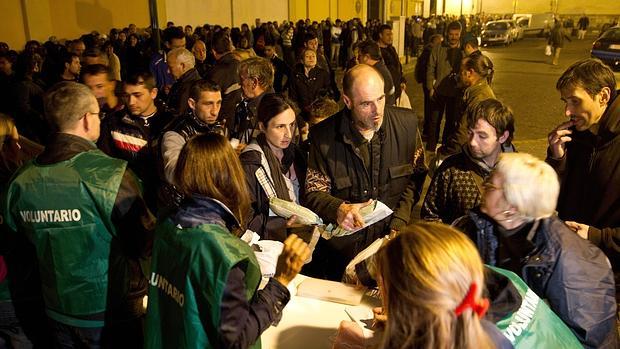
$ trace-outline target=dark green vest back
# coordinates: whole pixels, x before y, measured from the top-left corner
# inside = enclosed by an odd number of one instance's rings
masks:
[[[515,349],[524,348],[583,348],[583,347],[570,329],[564,323],[549,307],[545,302],[536,295],[519,276],[510,271],[486,265],[487,267],[509,278],[512,283],[518,291],[522,298],[522,302],[520,307],[517,311],[496,323],[496,325],[500,330],[510,341],[513,345]]]
[[[151,273],[149,281],[149,297],[146,326],[146,348],[217,348],[218,330],[221,317],[220,306],[229,271],[236,265],[240,265],[245,272],[246,296],[248,300],[252,299],[260,282],[261,274],[257,260],[250,246],[219,225],[205,224],[194,228],[182,229],[176,227],[168,220],[158,226],[153,250]],[[260,348],[260,339],[253,347]]]
[[[112,158],[97,150],[81,153],[68,160],[51,165],[40,165],[33,161],[19,170],[8,189],[6,202],[9,211],[6,217],[8,226],[20,234],[25,234],[34,245],[36,250],[44,298],[49,316],[57,321],[74,326],[87,327],[103,326],[103,321],[87,321],[74,318],[104,312],[106,308],[110,243],[116,232],[111,220],[112,211],[126,166],[125,161]]]

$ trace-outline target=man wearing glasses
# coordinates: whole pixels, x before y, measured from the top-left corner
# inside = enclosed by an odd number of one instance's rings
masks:
[[[471,209],[480,204],[481,196],[481,188],[483,181],[489,174],[497,162],[500,153],[514,151],[511,142],[514,131],[514,121],[513,114],[509,107],[494,99],[487,99],[469,111],[467,115],[468,131],[468,142],[464,144],[463,151],[447,158],[441,164],[433,178],[425,197],[421,212],[421,218],[431,221],[440,221],[450,225],[455,219],[464,215]]]
[[[5,256],[15,290],[34,292],[40,288],[53,340],[53,347],[99,347],[103,341],[112,346],[140,347],[142,342],[142,302],[147,289],[138,259],[148,256],[155,220],[144,202],[138,182],[132,172],[128,170],[126,161],[112,158],[97,150],[95,143],[100,133],[99,104],[87,86],[73,82],[64,82],[57,85],[47,94],[45,102],[46,114],[59,131],[43,152],[33,162],[22,167],[10,183],[5,196],[1,203],[3,219],[1,253]],[[26,298],[33,295],[16,293],[14,299]],[[45,327],[45,319],[36,319]],[[123,343],[112,344],[116,340]],[[29,288],[24,285],[37,285]]]

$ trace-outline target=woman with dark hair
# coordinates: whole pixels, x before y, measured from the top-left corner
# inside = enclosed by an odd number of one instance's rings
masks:
[[[242,168],[237,156],[225,137],[210,132],[190,139],[181,151],[175,172],[175,180],[187,199],[174,216],[160,224],[157,230],[153,250],[146,329],[147,335],[145,348],[237,348],[260,347],[260,334],[273,323],[279,321],[283,309],[290,297],[287,285],[297,274],[310,253],[306,243],[292,234],[284,243],[283,251],[278,260],[275,274],[261,291],[257,291],[261,277],[261,272],[252,248],[239,237],[243,230],[243,213],[248,208],[249,198]]]
[[[262,99],[257,111],[259,128],[261,132],[254,141],[247,146],[241,154],[240,159],[245,172],[251,198],[251,212],[247,229],[257,232],[264,239],[283,241],[286,237],[286,221],[271,212],[269,206],[269,198],[275,197],[299,204],[303,194],[307,163],[306,157],[294,142],[297,135],[297,123],[293,104],[281,95],[277,94],[267,94]]]
[[[474,53],[462,59],[459,74],[460,82],[465,89],[460,103],[458,112],[462,116],[455,122],[457,123],[454,128],[455,132],[449,136],[445,144],[440,147],[438,151],[439,156],[443,158],[461,151],[461,146],[468,141],[467,126],[467,112],[472,109],[479,103],[488,99],[495,99],[494,93],[490,85],[493,79],[494,73],[494,66],[490,58],[484,55],[479,51],[475,51]],[[432,125],[433,132],[439,133],[439,125]]]

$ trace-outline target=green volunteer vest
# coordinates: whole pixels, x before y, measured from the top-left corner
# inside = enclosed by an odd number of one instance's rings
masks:
[[[503,335],[508,338],[515,348],[561,348],[566,349],[583,347],[572,332],[556,314],[549,308],[547,304],[536,295],[519,276],[510,271],[487,265],[487,267],[509,278],[512,283],[518,291],[522,298],[522,302],[520,307],[517,311],[496,323]]]
[[[9,287],[8,279],[3,280],[5,281],[0,282],[0,302],[6,301],[10,301],[11,299],[11,297]]]
[[[205,224],[194,228],[184,229],[176,227],[168,220],[157,227],[152,258],[151,273],[149,285],[145,348],[215,348],[221,316],[220,305],[229,271],[236,265],[241,265],[245,272],[246,296],[249,301],[254,296],[261,279],[261,274],[257,260],[250,246],[219,225]],[[260,339],[251,347],[260,348]]]
[[[21,168],[15,176],[7,191],[6,205],[8,211],[5,215],[9,227],[20,234],[25,234],[35,247],[47,313],[50,318],[62,323],[79,327],[103,327],[103,321],[84,320],[79,318],[89,315],[103,313],[106,309],[110,247],[111,241],[116,232],[111,220],[112,211],[126,166],[125,161],[112,158],[97,150],[81,153],[68,160],[50,165],[42,165],[32,162]]]

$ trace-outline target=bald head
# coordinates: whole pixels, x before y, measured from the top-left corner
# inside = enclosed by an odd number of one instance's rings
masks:
[[[384,82],[383,78],[379,72],[373,67],[369,65],[363,64],[359,64],[348,70],[343,79],[343,90],[344,94],[351,98],[354,86],[358,85],[360,80],[361,81],[366,84],[370,78],[374,83],[378,79],[383,87]]]
[[[385,103],[384,82],[380,73],[374,68],[368,65],[360,64],[348,71],[343,80],[343,88],[344,92],[343,101],[351,113],[355,125],[364,136],[372,138],[372,134],[382,126]]]

